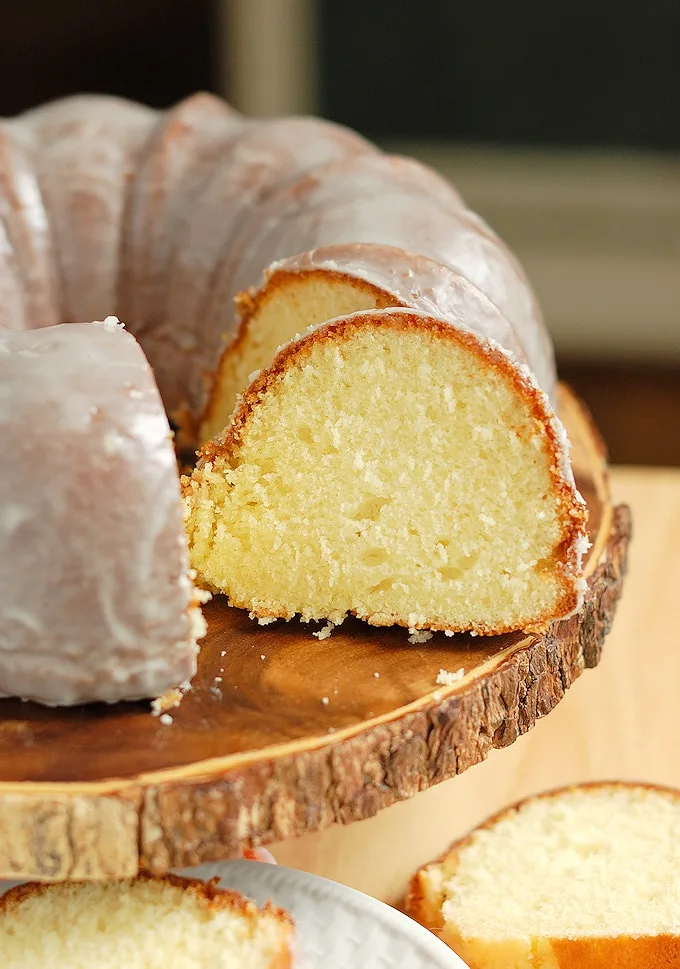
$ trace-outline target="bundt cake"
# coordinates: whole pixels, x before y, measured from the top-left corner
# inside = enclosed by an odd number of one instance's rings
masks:
[[[415,161],[388,156],[350,130],[314,118],[247,120],[213,95],[196,94],[163,113],[118,98],[83,95],[51,103],[0,124],[0,328],[24,334],[5,342],[9,372],[26,373],[31,360],[38,413],[42,355],[25,347],[67,345],[56,326],[118,316],[132,336],[112,335],[110,367],[88,374],[87,391],[112,400],[120,376],[115,361],[133,353],[133,336],[144,349],[182,453],[205,443],[200,469],[186,488],[187,527],[201,584],[224,591],[262,618],[290,614],[338,619],[348,611],[377,620],[492,631],[555,619],[579,605],[585,512],[570,475],[566,441],[551,404],[555,378],[552,350],[533,294],[516,260],[445,179]],[[289,534],[271,506],[273,560],[258,566],[228,552],[243,527],[215,497],[231,487],[224,463],[238,446],[247,474],[295,479],[304,492],[318,466],[325,469],[316,486],[320,501],[341,516],[327,532],[321,521],[284,554],[274,540]],[[287,460],[272,471],[244,456],[281,406],[293,434],[293,399],[280,397],[283,386],[294,389],[307,354],[313,371],[330,377],[318,391],[326,409],[343,393],[344,431],[308,414],[295,455],[309,463],[305,472]],[[176,557],[155,565],[146,537],[122,528],[117,541],[127,543],[129,609],[141,618],[148,586],[133,593],[138,561],[146,561],[146,574],[184,576],[162,636],[152,623],[118,628],[117,641],[160,642],[170,630],[179,655],[194,651],[187,603],[193,594],[181,560],[185,539],[176,527]],[[28,593],[14,583],[0,593],[15,615],[11,644],[0,629],[0,655],[39,653],[40,633],[25,621]],[[152,486],[131,470],[129,484],[108,492],[109,516],[143,518]],[[56,368],[43,388],[58,400],[56,439],[72,393],[64,369]],[[338,436],[367,467],[352,477],[325,450]],[[82,525],[71,512],[56,567],[77,555]],[[134,696],[162,678],[150,674],[144,684],[119,670],[111,695]],[[17,466],[28,459],[17,449],[18,423],[6,419],[0,444]],[[159,507],[180,508],[170,470],[156,481]],[[79,645],[86,634],[73,605],[56,598],[65,637],[72,621]],[[6,525],[0,531],[0,559],[20,554],[18,532]],[[312,327],[358,312],[368,315],[315,329],[274,360],[278,346]],[[48,602],[56,586],[43,571],[33,574],[36,598]],[[87,677],[74,689],[54,686],[48,701],[88,696]],[[144,436],[133,411],[123,407],[119,433]],[[103,337],[82,326],[73,332],[74,352]],[[289,597],[278,579],[291,555],[298,562]],[[389,440],[408,466],[402,474],[386,466]],[[390,423],[370,429],[364,407],[377,422],[386,412],[375,400],[391,400]],[[351,595],[346,580],[357,554],[363,564]],[[39,508],[45,500],[35,485],[21,499]],[[89,585],[106,588],[110,579],[96,566]],[[425,524],[440,484],[436,523]],[[10,485],[30,479],[33,468],[26,464]],[[471,508],[471,481],[486,482]],[[397,527],[395,515],[408,504],[412,513]],[[337,571],[339,586],[316,593]],[[84,438],[68,452],[77,466]],[[247,390],[251,371],[264,368],[262,377]],[[107,538],[93,539],[104,561]],[[473,609],[471,596],[483,586],[487,590]],[[273,441],[268,459],[284,460]],[[303,560],[311,578],[298,584]],[[266,594],[263,580],[271,567],[272,587]],[[108,595],[94,595],[103,609]]]
[[[0,481],[0,693],[57,705],[155,697],[191,678],[196,666],[196,640],[204,628],[189,576],[187,545],[182,526],[178,476],[169,425],[148,364],[138,344],[114,319],[101,323],[61,325],[26,331],[0,330],[0,438],[6,459]]]
[[[680,839],[680,791],[633,784],[609,783],[579,786],[533,797],[502,812],[453,845],[440,860],[418,871],[411,883],[405,911],[448,943],[472,969],[614,969],[656,969],[680,965],[680,888],[677,876]]]
[[[141,876],[131,881],[95,883],[25,884],[10,890],[0,900],[0,950],[4,969],[150,969],[215,969],[290,969],[293,965],[295,931],[292,919],[285,911],[268,906],[262,909],[236,892],[220,890],[215,883],[168,876],[161,878]]]

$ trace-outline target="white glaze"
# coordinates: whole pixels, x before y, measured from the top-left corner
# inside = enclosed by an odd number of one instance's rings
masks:
[[[30,323],[27,312],[24,288],[19,269],[15,252],[5,226],[4,220],[0,219],[0,324],[15,330],[22,330],[27,328]]]
[[[232,284],[238,291],[248,287],[259,263],[264,265],[321,246],[348,243],[375,243],[389,245],[426,256],[465,276],[495,303],[513,327],[534,326],[540,318],[534,297],[516,262],[495,235],[474,214],[460,208],[446,208],[443,200],[430,198],[404,188],[386,188],[367,197],[350,198],[316,206],[296,201],[291,195],[285,210],[273,205],[268,220],[262,218],[260,226],[243,249],[242,262]]]
[[[175,457],[168,423],[149,368],[136,341],[118,325],[111,321],[81,325],[63,325],[25,332],[0,331],[0,448],[6,459],[0,483],[0,694],[16,695],[48,704],[67,705],[96,700],[109,702],[155,696],[193,676],[196,658],[194,617]]]
[[[34,138],[34,162],[47,208],[58,266],[61,292],[61,322],[83,322],[116,313],[119,257],[123,214],[128,183],[136,163],[137,155],[156,117],[156,113],[145,107],[121,99],[101,96],[79,96],[52,103],[21,116],[21,123],[29,126]]]
[[[264,271],[271,263],[322,245],[346,242],[393,242],[381,228],[381,216],[388,216],[393,199],[407,197],[447,207],[454,211],[461,209],[461,199],[455,188],[431,170],[412,160],[370,152],[329,162],[267,196],[249,218],[243,220],[238,232],[230,243],[231,259],[222,261],[208,304],[203,331],[208,334],[214,327],[228,335],[234,330],[234,298],[238,293],[258,284]],[[378,211],[364,218],[365,231],[376,238],[354,237],[354,225],[360,230],[363,211],[386,199]],[[323,219],[339,210],[340,218],[326,231]],[[405,245],[412,252],[420,252],[416,245]],[[344,236],[335,237],[344,228]],[[403,245],[398,239],[394,244]]]
[[[167,293],[168,263],[177,232],[177,222],[186,209],[191,209],[194,194],[227,154],[231,141],[245,125],[245,121],[222,100],[210,94],[200,93],[187,98],[166,112],[160,114],[139,156],[128,191],[124,216],[119,292],[119,314],[137,335],[149,332],[151,340],[154,325],[160,324]]]
[[[60,322],[58,279],[54,248],[45,205],[32,161],[32,155],[35,149],[32,129],[17,122],[6,121],[0,124],[0,222],[4,225],[7,242],[16,261],[17,273],[22,282],[26,321],[31,327],[51,325]],[[2,310],[8,312],[7,302],[3,301]]]
[[[433,259],[469,278],[505,314],[543,387],[555,379],[552,351],[533,295],[518,264],[488,227],[465,208],[455,188],[432,170],[412,160],[385,155],[350,130],[309,117],[246,122],[214,95],[196,94],[162,114],[116,98],[85,96],[63,99],[23,115],[14,125],[27,136],[47,205],[62,288],[61,319],[78,321],[116,312],[140,339],[155,371],[165,404],[174,416],[187,405],[196,416],[206,402],[207,380],[235,326],[234,298],[237,292],[258,283],[270,263],[320,246],[361,242],[386,244]],[[36,324],[29,302],[42,287],[28,279],[25,311],[9,300],[16,326]],[[21,267],[36,263],[21,256]],[[54,322],[54,312],[40,316]],[[12,239],[12,254],[20,251]]]

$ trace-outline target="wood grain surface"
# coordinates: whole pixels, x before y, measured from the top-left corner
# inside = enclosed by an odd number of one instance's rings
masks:
[[[409,645],[405,629],[374,629],[356,621],[346,623],[329,638],[319,642],[308,628],[295,623],[259,627],[217,598],[207,609],[209,632],[201,653],[199,675],[168,725],[153,717],[145,703],[55,711],[16,701],[0,702],[0,877],[91,878],[133,874],[141,866],[155,871],[227,857],[246,845],[293,838],[310,831],[366,818],[483,760],[492,747],[508,746],[555,706],[584,667],[596,665],[620,590],[630,529],[629,510],[611,506],[598,436],[573,398],[563,390],[560,408],[574,445],[573,457],[579,483],[589,503],[592,544],[587,601],[580,615],[551,627],[543,637],[512,636],[485,638],[436,636],[425,645]],[[453,686],[436,685],[439,669],[465,672]]]

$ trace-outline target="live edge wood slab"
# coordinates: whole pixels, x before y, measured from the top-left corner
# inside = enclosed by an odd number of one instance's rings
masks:
[[[130,876],[143,867],[156,872],[225,858],[250,845],[285,840],[338,823],[349,824],[463,771],[484,759],[491,748],[509,745],[552,710],[584,668],[596,666],[620,595],[631,525],[628,507],[610,504],[603,445],[584,410],[563,386],[558,407],[571,437],[577,481],[589,505],[591,541],[586,602],[578,615],[551,626],[541,637],[518,634],[489,638],[435,636],[423,645],[409,645],[406,629],[377,629],[349,621],[322,642],[313,637],[311,628],[295,623],[259,627],[217,598],[205,609],[209,625],[195,682],[168,724],[151,715],[146,703],[53,710],[17,701],[0,701],[0,878],[87,879]],[[435,684],[439,670],[462,670],[465,676],[448,687]]]

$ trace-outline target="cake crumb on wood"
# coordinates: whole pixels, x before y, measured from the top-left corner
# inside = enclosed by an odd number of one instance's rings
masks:
[[[464,668],[461,668],[454,672],[451,672],[444,669],[440,669],[436,679],[436,685],[443,685],[448,686],[452,685],[464,676]]]
[[[410,627],[408,641],[412,645],[425,643],[433,637],[433,633],[428,630],[422,630]]]
[[[189,683],[181,685],[183,687],[171,690],[161,696],[154,699],[151,703],[151,711],[152,715],[157,717],[169,710],[178,707],[184,695],[184,692],[189,689]]]

